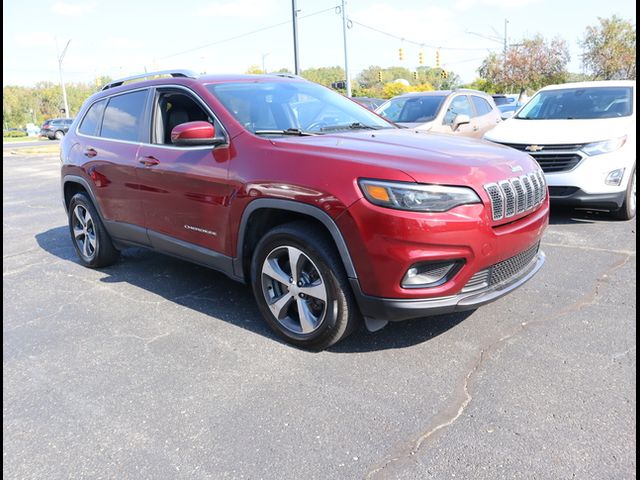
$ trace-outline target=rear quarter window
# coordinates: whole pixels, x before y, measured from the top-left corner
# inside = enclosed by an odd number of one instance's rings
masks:
[[[99,129],[99,125],[106,105],[106,100],[100,100],[92,105],[87,112],[82,121],[78,130],[81,134],[93,136],[97,135]]]

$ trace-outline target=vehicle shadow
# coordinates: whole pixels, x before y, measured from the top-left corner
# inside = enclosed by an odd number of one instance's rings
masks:
[[[612,217],[610,213],[602,211],[586,210],[580,210],[567,207],[552,206],[550,214],[550,225],[557,225],[584,224],[591,223],[614,222],[619,222]]]
[[[289,346],[273,332],[262,318],[255,304],[250,287],[234,281],[219,272],[141,248],[131,248],[122,252],[122,259],[114,265],[99,270],[108,275],[99,281],[107,283],[129,283],[184,307],[230,323]],[[335,353],[350,353],[402,348],[425,342],[452,328],[469,316],[473,312],[464,312],[456,314],[427,319],[391,324],[380,332],[369,333],[363,327],[342,342],[328,350]],[[46,251],[64,260],[78,263],[75,251],[69,239],[69,232],[67,226],[60,226],[35,235],[38,245]]]

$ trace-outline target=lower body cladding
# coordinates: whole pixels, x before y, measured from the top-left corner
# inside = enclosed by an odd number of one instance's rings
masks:
[[[370,330],[380,328],[389,321],[393,322],[468,310],[472,310],[505,296],[525,283],[537,273],[545,262],[545,254],[539,250],[537,244],[520,254],[479,272],[471,278],[462,292],[453,296],[425,299],[412,299],[382,298],[370,296],[363,294],[356,279],[352,279],[351,283],[362,314],[366,321]],[[513,274],[500,281],[493,281],[504,276],[503,271],[508,271]]]

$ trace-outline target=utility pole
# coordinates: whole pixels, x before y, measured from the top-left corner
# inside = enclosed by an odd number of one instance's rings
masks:
[[[62,68],[62,64],[68,48],[69,44],[71,40],[68,40],[62,52],[58,57],[59,71],[60,81],[62,90],[64,107],[65,111],[65,118],[70,118],[69,111],[66,89],[63,77]],[[57,40],[56,42],[56,50],[57,48]]]
[[[299,67],[298,44],[298,15],[297,4],[296,0],[292,0],[293,29],[294,53],[294,73],[299,76]]]
[[[342,0],[341,4],[341,8],[343,28],[344,55],[346,83],[346,94],[348,98],[352,96],[351,86],[351,82],[349,69],[348,56],[347,28],[347,20],[345,4],[346,4],[345,0]]]
[[[504,36],[503,49],[505,60],[506,56],[508,47],[508,38],[507,34],[508,22],[509,24],[508,19],[504,19]]]
[[[265,75],[267,72],[265,64],[265,58],[271,53],[265,53],[263,54],[262,55],[262,70]]]

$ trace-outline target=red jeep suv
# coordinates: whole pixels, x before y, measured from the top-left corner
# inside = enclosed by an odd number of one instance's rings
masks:
[[[501,297],[529,280],[545,263],[539,242],[548,222],[548,195],[542,171],[530,156],[512,149],[479,141],[423,133],[397,127],[349,99],[323,87],[290,75],[197,76],[185,71],[156,72],[112,82],[88,99],[61,144],[62,186],[72,242],[83,265],[100,268],[116,262],[119,250],[131,245],[146,247],[219,270],[233,279],[251,284],[261,313],[271,327],[293,345],[322,350],[347,336],[362,317],[371,332],[390,322],[474,308]]]

